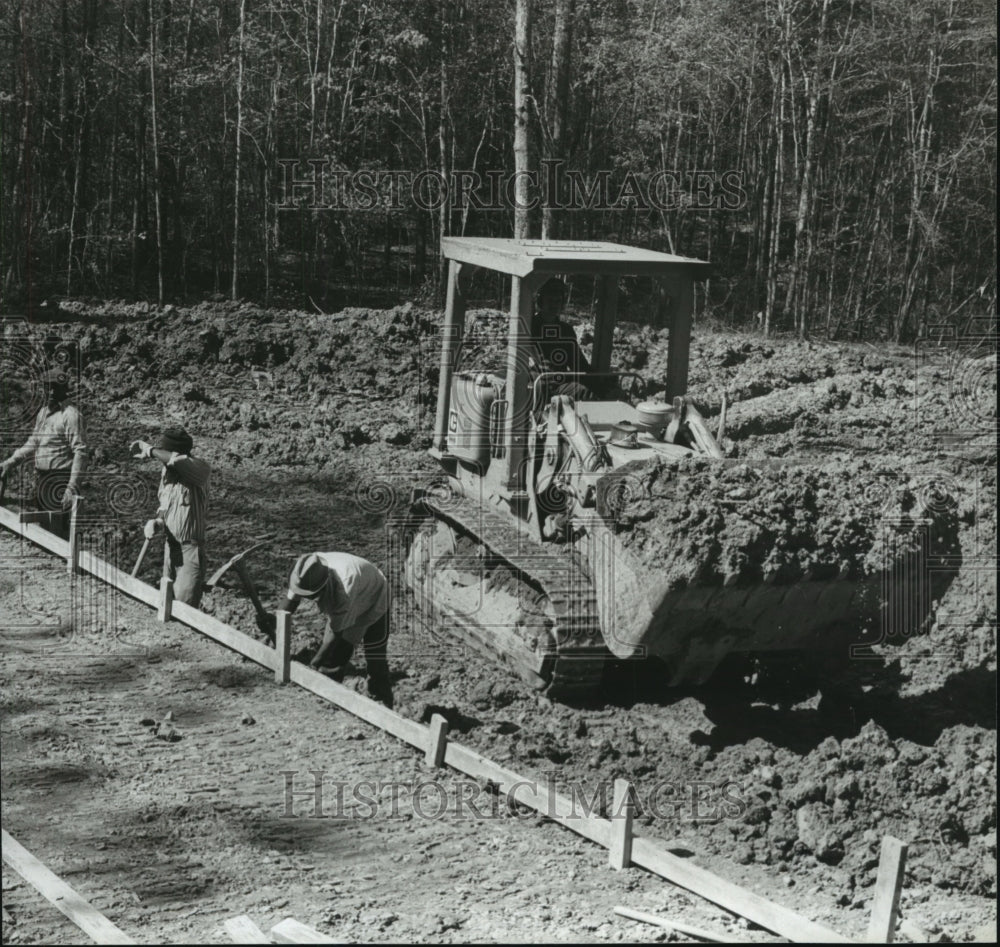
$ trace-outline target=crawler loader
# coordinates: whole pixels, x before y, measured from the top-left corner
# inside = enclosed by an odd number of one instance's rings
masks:
[[[720,584],[681,589],[649,579],[648,570],[638,571],[614,529],[617,494],[624,480],[613,473],[626,464],[700,454],[726,464],[715,437],[686,395],[694,285],[707,276],[708,264],[697,260],[609,243],[444,237],[441,250],[449,265],[435,429],[431,452],[443,469],[438,481],[414,493],[412,505],[395,524],[405,556],[404,579],[428,628],[461,638],[554,699],[587,699],[597,695],[607,661],[651,656],[661,660],[667,685],[704,682],[729,652],[805,651],[844,645],[844,632],[868,622],[879,607],[882,578]],[[539,371],[532,335],[533,299],[546,280],[569,275],[595,277],[597,297],[590,373],[585,381],[604,398],[577,399],[558,391],[567,374]],[[669,331],[667,371],[659,402],[636,403],[648,384],[633,373],[611,372],[619,277],[650,277],[656,290],[658,323]],[[470,364],[463,342],[468,277],[477,267],[509,275],[512,284],[505,365]]]

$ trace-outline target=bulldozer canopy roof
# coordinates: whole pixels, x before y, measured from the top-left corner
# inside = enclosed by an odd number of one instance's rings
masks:
[[[694,279],[705,279],[709,274],[710,264],[700,260],[607,242],[555,240],[526,240],[502,238],[444,237],[441,243],[444,258],[521,277],[536,273],[557,275],[575,273],[648,276],[669,276],[681,272]]]

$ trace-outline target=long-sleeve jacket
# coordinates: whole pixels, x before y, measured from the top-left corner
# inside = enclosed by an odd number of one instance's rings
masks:
[[[73,405],[63,402],[54,410],[48,406],[41,408],[37,416],[34,429],[25,444],[12,454],[11,459],[14,463],[19,463],[34,454],[35,468],[40,471],[69,470],[74,477],[85,469],[88,455],[84,422],[79,410]]]
[[[208,491],[211,468],[206,461],[187,455],[173,453],[164,467],[158,492],[159,504],[158,514],[163,520],[165,528],[180,543],[204,543],[208,509]]]
[[[388,611],[388,583],[383,573],[372,563],[362,558],[347,553],[333,552],[316,553],[329,570],[329,578],[316,602],[320,612],[327,617],[329,630],[355,646],[363,640],[366,629]],[[300,599],[290,588],[286,597],[293,602]]]
[[[538,370],[546,372],[563,372],[571,374],[586,374],[591,371],[591,367],[579,344],[574,329],[569,325],[561,321],[545,325],[536,319],[533,325],[533,339],[539,359]]]

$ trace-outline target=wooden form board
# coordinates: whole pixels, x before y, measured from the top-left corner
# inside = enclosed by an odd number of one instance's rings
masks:
[[[849,942],[847,937],[667,852],[650,839],[634,836],[631,843],[630,863],[644,868],[775,933],[797,942]],[[447,740],[443,755],[444,763],[465,774],[494,783],[503,794],[605,848],[610,848],[614,839],[612,821],[582,811],[577,801],[557,794],[541,781],[527,779],[460,744]],[[426,753],[431,741],[431,728],[402,716],[298,662],[290,662],[289,680]],[[275,650],[192,607],[174,601],[172,616],[273,671],[278,661]],[[100,577],[111,576],[111,584],[138,598],[131,589],[136,580],[109,566],[97,567],[92,556],[82,555],[80,567]],[[22,535],[39,527],[19,525],[16,515],[0,508],[0,523]],[[39,544],[65,557],[69,544],[45,533],[46,542]],[[146,586],[157,598],[146,604],[158,605],[159,591]],[[123,578],[129,582],[127,586],[118,584]]]
[[[273,942],[280,944],[339,944],[344,942],[328,936],[289,917],[271,928],[270,934]]]
[[[2,830],[2,860],[19,874],[61,912],[98,944],[116,945],[137,943],[109,920],[12,837],[7,831]]]
[[[5,507],[0,506],[0,524],[14,532],[30,540],[48,551],[66,559],[69,552],[69,543],[34,523],[21,523],[19,514]]]
[[[529,779],[492,761],[473,750],[460,744],[449,742],[445,748],[444,760],[447,765],[475,778],[495,784],[500,792],[516,802],[529,807],[603,847],[608,847],[610,839],[610,821],[582,811],[582,807],[575,801],[552,791],[543,781]]]
[[[273,669],[276,663],[276,651],[272,648],[247,634],[228,625],[190,605],[174,600],[171,606],[171,617],[191,627],[268,669]]]
[[[88,573],[113,586],[120,591],[152,607],[157,607],[159,600],[159,590],[151,585],[116,568],[109,563],[86,551],[81,551],[80,556],[80,567],[83,572]]]
[[[415,721],[400,715],[380,704],[332,680],[327,676],[294,660],[289,668],[291,681],[316,694],[415,747],[425,750],[429,739],[429,728]]]
[[[726,933],[711,931],[689,925],[646,912],[637,911],[623,906],[616,906],[614,910],[616,914],[625,918],[675,931],[679,934],[706,941],[724,943],[738,943],[743,941],[726,932]]]
[[[768,900],[662,849],[649,839],[637,837],[633,839],[632,862],[747,919],[760,926],[798,942],[843,943],[851,940],[789,909]]]
[[[270,938],[261,931],[248,915],[241,915],[226,920],[223,925],[226,932],[234,944],[251,944],[258,945],[271,943]]]

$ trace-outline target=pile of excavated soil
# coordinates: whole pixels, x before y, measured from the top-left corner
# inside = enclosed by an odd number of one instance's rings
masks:
[[[80,402],[102,401],[109,406],[110,418],[146,416],[151,424],[179,421],[197,438],[223,438],[231,462],[251,460],[264,466],[326,466],[341,452],[365,444],[426,448],[432,425],[439,355],[436,321],[409,304],[386,311],[352,309],[333,315],[265,310],[246,303],[207,303],[189,308],[146,313],[132,306],[119,313],[105,305],[81,312],[86,321],[58,327],[62,335],[78,343],[83,380]]]
[[[970,344],[943,347],[924,345],[847,345],[801,340],[767,340],[758,335],[699,332],[696,325],[691,344],[688,394],[707,416],[718,417],[724,395],[728,406],[725,443],[727,457],[795,456],[807,451],[849,450],[877,454],[890,449],[909,455],[945,445],[958,446],[967,456],[995,461],[996,390],[996,355],[985,345]],[[637,370],[655,386],[665,383],[668,332],[644,327],[624,327],[615,333],[614,368]]]
[[[439,314],[406,304],[390,310],[348,309],[334,315],[270,310],[239,302],[208,302],[181,309],[169,306],[161,311],[142,303],[86,305],[66,301],[61,307],[78,321],[17,331],[26,353],[48,336],[50,343],[71,344],[78,351],[82,385],[76,396],[81,406],[101,402],[108,414],[98,418],[89,413],[88,423],[134,423],[137,415],[151,428],[170,422],[183,424],[199,442],[209,437],[222,441],[226,463],[320,469],[337,463],[345,452],[372,445],[382,450],[377,467],[392,467],[390,457],[402,448],[423,452],[432,437],[440,360]],[[493,309],[468,312],[458,368],[504,368],[506,319]],[[102,445],[98,462],[126,460],[122,444],[110,449]],[[4,361],[12,361],[11,378],[23,373],[13,348]]]
[[[724,390],[728,396],[727,455],[747,464],[662,471],[656,487],[679,499],[621,536],[658,545],[652,529],[658,516],[690,531],[683,552],[658,546],[657,569],[673,554],[680,577],[693,556],[708,561],[706,581],[723,582],[722,554],[729,549],[750,582],[763,567],[755,541],[779,550],[774,565],[802,575],[817,548],[837,550],[860,575],[877,566],[881,519],[914,521],[922,503],[957,515],[962,563],[926,631],[876,648],[883,659],[854,662],[844,673],[865,689],[831,728],[814,687],[797,686],[794,705],[758,688],[737,692],[725,683],[680,692],[667,690],[651,669],[626,662],[598,708],[553,705],[468,648],[426,634],[401,613],[389,643],[398,709],[419,720],[431,706],[462,722],[462,740],[525,773],[555,772],[559,783],[591,794],[596,783],[628,776],[644,800],[660,786],[660,801],[678,801],[678,817],[651,812],[641,820],[652,836],[686,839],[689,849],[748,865],[769,865],[781,901],[802,906],[841,904],[867,916],[879,839],[891,832],[909,843],[904,916],[960,939],[976,918],[991,918],[996,887],[995,811],[996,527],[995,382],[984,354],[946,346],[925,352],[891,346],[829,345],[698,330],[692,343],[689,393],[707,416],[717,415]],[[169,422],[185,424],[215,469],[209,527],[209,571],[265,534],[271,541],[249,564],[268,607],[280,601],[295,556],[310,550],[341,548],[391,567],[377,487],[385,481],[400,492],[438,468],[423,453],[436,399],[440,314],[409,308],[320,316],[217,302],[171,312],[140,304],[65,304],[67,321],[28,329],[39,338],[51,333],[83,341],[82,395],[95,453],[87,488],[94,504],[106,485],[125,543],[123,567],[129,569],[142,542],[141,523],[155,508],[156,466],[128,461],[127,441]],[[616,364],[665,380],[666,334],[624,325],[616,335]],[[502,365],[505,316],[484,310],[469,316],[461,368]],[[691,795],[709,783],[709,795],[735,780],[742,808],[710,821],[692,821]],[[219,616],[252,633],[253,608],[234,580],[206,600]],[[294,650],[319,641],[322,620],[305,608],[296,614]],[[789,472],[787,483],[762,458],[818,461],[819,479]],[[828,489],[832,513],[824,519],[802,499]],[[142,575],[155,584],[160,563],[154,547]],[[29,490],[12,482],[7,505]],[[721,518],[720,534],[708,536],[707,520]],[[694,548],[699,537],[718,544],[716,551]],[[530,860],[518,869],[536,875],[540,864]]]
[[[804,757],[781,748],[775,752],[756,740],[744,747],[730,746],[705,766],[704,778],[712,781],[721,773],[738,774],[743,786],[744,817],[727,825],[733,859],[738,862],[791,863],[814,859],[840,868],[850,888],[871,885],[877,869],[881,839],[886,833],[907,839],[910,844],[908,871],[911,885],[930,884],[940,889],[959,888],[987,895],[995,889],[996,823],[994,794],[986,776],[996,768],[996,742],[981,728],[960,725],[948,730],[949,738],[931,747],[889,734],[886,727],[870,720],[854,736],[840,740],[829,736]]]
[[[957,553],[957,518],[954,503],[935,503],[936,496],[897,468],[860,460],[849,465],[809,466],[722,463],[698,456],[680,460],[627,464],[604,480],[604,490],[612,494],[606,515],[625,548],[668,588],[759,580],[787,582],[808,578],[856,578],[880,572],[900,557],[920,551],[923,535],[930,533],[929,555],[939,557]]]

